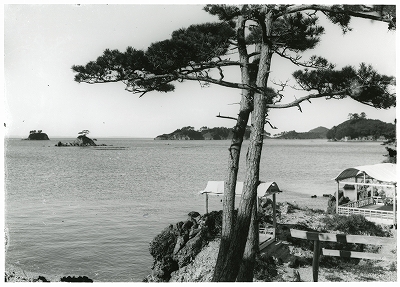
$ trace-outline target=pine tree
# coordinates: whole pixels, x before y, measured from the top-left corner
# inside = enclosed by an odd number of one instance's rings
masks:
[[[392,88],[396,83],[393,77],[379,74],[369,65],[361,63],[358,69],[348,66],[339,70],[325,59],[314,55],[305,61],[300,54],[316,47],[325,28],[318,25],[318,17],[323,16],[341,27],[344,33],[350,30],[350,18],[357,17],[386,22],[391,30],[395,29],[395,6],[383,5],[368,6],[363,5],[262,5],[207,5],[204,10],[219,17],[220,22],[196,25],[174,31],[170,39],[151,44],[146,51],[137,50],[129,46],[124,53],[117,50],[105,50],[103,55],[85,65],[76,65],[71,68],[76,73],[75,81],[88,83],[123,82],[126,86],[126,90],[143,95],[153,91],[166,92],[173,91],[175,83],[190,80],[199,82],[204,86],[213,84],[241,90],[242,94],[237,118],[219,115],[219,117],[230,118],[236,121],[229,151],[229,159],[225,185],[223,209],[223,226],[220,248],[214,274],[213,281],[252,281],[253,277],[254,256],[257,251],[257,227],[254,209],[259,178],[260,159],[263,146],[264,127],[266,123],[271,125],[268,120],[268,112],[273,109],[296,107],[301,111],[301,103],[315,98],[340,99],[348,97],[365,104],[379,108],[388,108],[395,105],[396,98]],[[277,91],[267,86],[273,54],[289,61],[303,69],[292,73],[298,85],[308,94],[285,104],[282,101],[286,83],[281,83]],[[246,158],[246,174],[243,193],[235,226],[233,222],[233,211],[235,204],[235,189],[243,138],[249,119],[251,119],[251,136]],[[230,82],[224,78],[226,67],[238,67],[241,77],[241,82]],[[237,51],[238,59],[233,61],[230,56],[233,51]]]

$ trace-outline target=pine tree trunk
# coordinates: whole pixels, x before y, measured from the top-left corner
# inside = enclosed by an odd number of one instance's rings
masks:
[[[249,108],[242,110],[239,114],[236,126],[235,125],[233,136],[229,150],[228,171],[224,187],[223,209],[222,224],[221,240],[216,265],[214,269],[213,282],[214,278],[218,278],[222,267],[222,263],[226,261],[228,251],[230,247],[233,230],[233,218],[235,203],[235,193],[239,163],[240,153],[242,145],[244,134],[249,116],[250,113]]]
[[[240,110],[238,115],[237,122],[233,130],[233,136],[229,150],[228,168],[224,186],[223,213],[221,239],[217,261],[214,270],[213,281],[218,282],[220,277],[221,269],[227,259],[228,251],[229,251],[233,233],[233,217],[235,205],[235,193],[240,156],[241,149],[244,135],[253,105],[252,102],[252,95],[253,93],[247,90],[243,90],[242,93]],[[250,78],[248,60],[244,38],[245,20],[243,17],[238,17],[238,27],[237,34],[239,46],[239,59],[242,64],[241,69],[241,75],[242,83],[246,84],[250,84]]]
[[[243,256],[249,230],[250,221],[251,221],[252,208],[255,203],[256,193],[259,182],[259,171],[263,139],[266,112],[266,104],[267,98],[264,93],[255,93],[254,98],[254,103],[252,115],[251,135],[250,142],[246,157],[246,175],[236,223],[233,236],[227,256],[218,274],[218,277],[214,276],[213,281],[224,282],[234,282],[237,277]],[[268,45],[266,37],[264,37],[261,49],[259,68],[256,81],[257,87],[262,87],[266,89],[272,55]],[[266,14],[264,30],[265,35],[268,36],[271,28],[271,18]]]
[[[249,231],[249,235],[248,235],[244,253],[238,275],[236,281],[239,282],[253,282],[255,261],[256,255],[259,250],[259,229],[257,217],[257,199],[256,199],[252,209],[251,221]]]

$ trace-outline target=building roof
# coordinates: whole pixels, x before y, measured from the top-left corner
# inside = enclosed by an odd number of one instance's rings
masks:
[[[336,181],[340,181],[345,179],[352,178],[364,175],[364,174],[370,177],[379,181],[391,183],[397,183],[396,164],[388,163],[380,163],[382,164],[368,165],[349,168],[342,171],[335,179]]]
[[[278,185],[274,182],[260,182],[260,183],[257,188],[257,196],[260,197],[271,195],[275,193],[280,192]],[[205,189],[199,192],[201,194],[208,193],[206,194],[217,195],[223,195],[224,193],[224,181],[208,181],[207,185]],[[239,196],[242,194],[243,190],[243,182],[237,182],[236,185],[235,195]]]

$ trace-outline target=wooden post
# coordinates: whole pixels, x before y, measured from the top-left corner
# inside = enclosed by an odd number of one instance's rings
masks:
[[[358,199],[358,192],[359,188],[358,190],[359,185],[357,184],[358,182],[357,177],[355,177],[355,184],[356,182],[355,189],[355,193],[356,191],[355,197],[355,201],[359,200]]]
[[[259,200],[260,200],[257,194],[256,201],[256,215],[258,212],[259,207],[260,203]]]
[[[339,181],[337,181],[338,186],[337,184],[336,200],[336,214],[338,214],[338,208],[339,194]]]
[[[393,224],[394,229],[398,229],[396,227],[397,222],[396,221],[396,186],[394,186],[393,199],[393,222],[394,226]]]
[[[314,240],[314,247],[313,260],[313,264],[312,268],[313,272],[313,280],[314,282],[318,282],[318,275],[319,265],[320,247],[320,241],[318,240]]]
[[[274,192],[273,197],[273,240],[276,241],[276,195]]]
[[[339,250],[320,248],[320,241],[329,242],[339,242],[380,245],[391,246],[391,247],[395,245],[397,241],[396,236],[393,238],[371,236],[359,235],[353,235],[324,233],[301,231],[303,230],[290,229],[290,233],[292,237],[314,241],[313,259],[312,268],[314,282],[318,282],[319,259],[320,255],[329,256],[336,256],[346,258],[356,258],[376,260],[388,260],[393,261],[397,260],[397,256],[393,255],[394,254],[385,255],[374,253]]]
[[[208,193],[206,193],[206,215],[208,212]]]

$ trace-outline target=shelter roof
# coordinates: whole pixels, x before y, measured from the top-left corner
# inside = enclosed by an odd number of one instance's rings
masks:
[[[397,183],[396,164],[388,163],[380,163],[382,164],[368,165],[349,168],[342,171],[335,179],[336,181],[340,181],[345,179],[352,178],[362,175],[367,175],[371,178],[384,182]]]
[[[257,188],[257,196],[259,197],[268,196],[278,192],[281,192],[278,186],[275,182],[260,182],[260,183]],[[208,193],[206,194],[217,195],[223,195],[224,193],[224,181],[208,181],[207,185],[205,189],[199,192],[201,194]],[[236,185],[235,195],[239,196],[240,195],[242,194],[243,190],[243,182],[237,182]]]

